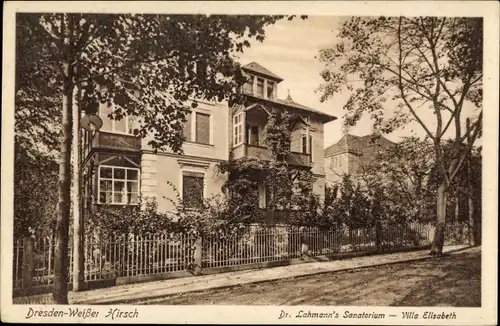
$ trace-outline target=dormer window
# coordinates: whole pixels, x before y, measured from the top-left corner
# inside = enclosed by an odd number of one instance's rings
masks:
[[[259,97],[264,97],[264,79],[258,78],[257,77],[256,93],[255,95]]]
[[[267,82],[267,98],[269,99],[273,99],[274,97],[274,91],[275,83],[269,80]]]

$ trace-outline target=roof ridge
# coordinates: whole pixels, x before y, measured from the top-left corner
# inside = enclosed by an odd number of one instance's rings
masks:
[[[276,80],[283,81],[283,78],[277,75],[271,71],[267,68],[255,61],[253,61],[241,67],[242,69],[246,69],[266,76]],[[256,66],[254,67],[251,66]]]

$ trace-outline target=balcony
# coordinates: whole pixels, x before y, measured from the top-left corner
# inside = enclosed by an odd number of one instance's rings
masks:
[[[104,132],[100,131],[102,132],[97,132],[95,136],[92,140],[92,148],[99,149],[107,149],[125,151],[131,151],[136,152],[141,150],[141,139],[134,136],[133,135]]]
[[[251,157],[270,161],[271,157],[269,150],[265,147],[253,145],[246,144],[242,144],[237,146],[233,150],[235,160],[245,157]],[[311,167],[311,158],[309,154],[300,153],[292,151],[288,159],[288,164],[301,167]]]

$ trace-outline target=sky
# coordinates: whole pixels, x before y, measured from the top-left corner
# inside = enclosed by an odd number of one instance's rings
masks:
[[[342,125],[343,107],[349,96],[348,92],[339,93],[324,103],[319,102],[320,93],[315,91],[323,81],[319,74],[323,68],[323,64],[316,58],[321,48],[336,44],[337,34],[342,20],[347,18],[331,16],[310,16],[305,21],[297,17],[291,21],[284,19],[271,26],[266,27],[266,39],[262,43],[255,41],[251,42],[251,47],[246,49],[244,53],[239,55],[239,59],[242,64],[247,64],[254,61],[258,63],[284,79],[278,86],[278,98],[286,98],[289,89],[292,99],[296,102],[314,108],[337,117],[339,119],[324,125],[324,140],[325,148],[337,142],[342,136]],[[400,130],[384,136],[393,141],[397,141],[403,137],[412,135],[422,137],[426,134],[420,125],[413,123]],[[364,117],[348,132],[352,134],[362,136],[372,132],[372,125],[369,117]],[[432,124],[435,118],[430,110],[425,110],[421,117],[424,122]]]

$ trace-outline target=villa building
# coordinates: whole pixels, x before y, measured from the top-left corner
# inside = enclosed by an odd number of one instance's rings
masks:
[[[327,184],[336,183],[342,181],[342,176],[348,174],[355,180],[361,174],[363,165],[369,164],[371,160],[375,159],[375,154],[380,150],[394,145],[394,143],[379,134],[371,134],[363,136],[357,136],[346,133],[338,142],[326,148],[324,153],[325,157],[325,165]]]
[[[300,168],[311,170],[314,176],[313,193],[323,196],[325,187],[325,178],[323,125],[337,118],[295,102],[289,97],[283,100],[277,98],[278,86],[283,79],[254,62],[242,67],[249,80],[240,90],[246,100],[244,105],[234,105],[230,107],[226,101],[217,103],[198,101],[199,105],[187,117],[184,132],[186,139],[183,145],[184,155],[179,155],[167,150],[155,153],[148,145],[148,138],[138,138],[132,135],[134,120],[131,116],[118,121],[112,120],[107,117],[112,108],[101,105],[99,114],[104,123],[100,131],[91,137],[87,134],[84,138],[84,146],[82,163],[84,167],[84,196],[88,204],[129,205],[137,204],[139,196],[156,197],[160,211],[169,211],[174,209],[173,201],[178,194],[188,205],[194,205],[202,199],[222,193],[222,187],[229,176],[217,172],[216,166],[219,162],[227,161],[231,151],[236,160],[246,157],[257,157],[263,159],[270,159],[270,155],[263,143],[263,132],[271,109],[287,110],[294,118],[289,165]],[[258,187],[257,191],[260,208],[266,208],[266,189]]]

